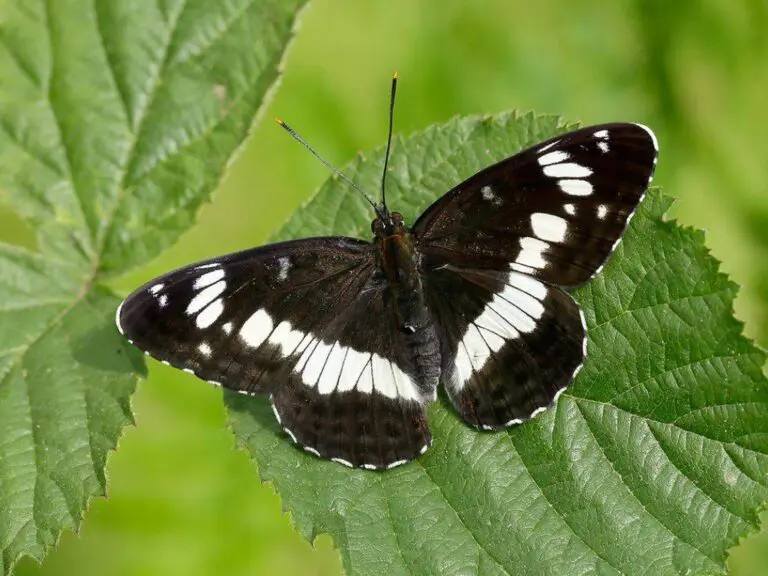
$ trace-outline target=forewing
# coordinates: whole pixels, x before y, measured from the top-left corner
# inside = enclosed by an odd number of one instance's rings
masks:
[[[649,129],[641,125],[616,123],[588,127],[557,137],[525,150],[476,174],[447,193],[426,210],[413,227],[422,253],[451,259],[457,265],[505,270],[510,263],[515,269],[555,285],[572,286],[582,283],[599,271],[618,242],[651,181],[657,158],[657,140]]]
[[[146,284],[126,299],[117,312],[117,327],[133,344],[155,358],[216,384],[244,393],[270,395],[276,415],[291,438],[312,453],[350,465],[379,469],[409,460],[425,450],[430,441],[423,405],[434,393],[434,383],[420,382],[402,341],[403,336],[389,319],[394,317],[383,297],[385,283],[375,265],[374,248],[370,243],[344,238],[315,238],[275,244],[218,258],[168,273]]]
[[[513,270],[507,272],[462,268],[447,264],[427,275],[427,292],[429,304],[441,335],[442,372],[441,381],[454,406],[467,423],[483,429],[497,429],[520,423],[548,407],[572,380],[582,364],[586,351],[586,331],[579,307],[565,291]]]

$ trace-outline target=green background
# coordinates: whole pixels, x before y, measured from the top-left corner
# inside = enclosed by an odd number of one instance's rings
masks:
[[[765,105],[768,92],[768,5],[762,0],[708,2],[644,0],[614,2],[553,0],[507,1],[390,0],[386,2],[317,0],[305,11],[300,30],[285,63],[285,77],[214,199],[201,213],[198,225],[161,258],[115,283],[122,294],[158,273],[199,259],[259,244],[328,176],[327,170],[269,120],[275,115],[285,119],[332,162],[341,165],[356,153],[384,142],[389,80],[394,68],[401,72],[395,131],[408,133],[455,116],[516,108],[559,113],[568,119],[592,123],[616,120],[641,121],[655,128],[661,151],[656,181],[680,200],[672,213],[684,223],[708,230],[707,243],[730,276],[743,286],[735,308],[749,335],[765,345],[768,340],[768,110]],[[246,454],[234,450],[232,437],[226,429],[220,392],[202,382],[153,362],[134,400],[137,427],[129,429],[109,463],[109,498],[94,501],[78,537],[68,532],[40,568],[27,559],[21,563],[18,574],[338,574],[342,565],[327,536],[312,546],[293,533],[289,517],[280,513],[280,500],[269,485],[263,486]],[[768,574],[768,531],[735,548],[728,566],[739,576]],[[7,212],[0,212],[0,239],[32,245],[33,232]]]

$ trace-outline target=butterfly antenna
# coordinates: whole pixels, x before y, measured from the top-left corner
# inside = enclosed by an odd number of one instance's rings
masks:
[[[389,119],[389,123],[387,143],[384,166],[381,185],[382,203],[386,211],[386,200],[385,196],[386,186],[386,178],[390,153],[393,127],[393,120],[398,73],[395,71],[392,78],[390,100]]]
[[[326,160],[292,128],[280,119],[276,118],[276,123],[284,129],[295,139],[311,152],[317,158],[335,174],[350,186],[361,194],[364,198],[372,207],[378,216],[384,218],[378,205],[358,186],[339,170],[333,166]]]

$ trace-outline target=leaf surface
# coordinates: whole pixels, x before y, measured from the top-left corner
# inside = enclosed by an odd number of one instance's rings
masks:
[[[444,400],[430,406],[429,417],[435,442],[419,460],[383,473],[353,470],[316,458],[292,446],[265,401],[226,393],[231,423],[239,442],[251,452],[263,479],[273,482],[301,533],[310,540],[323,531],[333,535],[349,574],[564,574],[723,574],[727,549],[758,526],[757,510],[768,497],[768,389],[762,371],[765,356],[741,335],[742,326],[731,316],[735,289],[708,254],[701,233],[663,220],[671,201],[655,189],[646,198],[603,274],[574,292],[585,311],[589,332],[588,360],[576,381],[556,406],[520,427],[497,433],[480,433],[464,425]],[[566,130],[556,118],[508,113],[493,117],[456,119],[394,143],[387,202],[410,222],[437,197],[480,169],[525,147]],[[330,234],[368,237],[371,213],[364,201],[333,177],[276,235],[277,239]],[[343,170],[366,190],[377,190],[382,162],[382,149],[367,157],[361,156]]]
[[[99,284],[117,271],[121,273],[154,257],[194,223],[198,210],[218,183],[228,162],[245,138],[268,89],[278,78],[279,66],[303,0],[180,0],[115,2],[111,0],[7,0],[0,10],[0,200],[24,218],[37,233],[37,252],[0,243],[0,574],[8,573],[23,554],[40,560],[65,528],[77,529],[91,497],[106,493],[105,466],[108,451],[115,448],[123,427],[132,422],[130,397],[144,365],[134,349],[117,333],[113,321],[119,299]]]

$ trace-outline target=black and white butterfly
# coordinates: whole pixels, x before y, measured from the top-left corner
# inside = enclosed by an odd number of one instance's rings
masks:
[[[479,172],[438,199],[409,227],[383,203],[374,203],[373,241],[342,237],[320,237],[281,242],[216,258],[173,271],[153,280],[130,295],[117,311],[117,327],[131,342],[151,356],[211,382],[242,393],[269,395],[276,418],[290,437],[308,452],[349,466],[376,469],[392,468],[424,453],[432,442],[425,411],[440,384],[462,418],[472,426],[491,431],[519,424],[549,407],[576,375],[586,355],[586,327],[581,309],[563,288],[578,286],[599,272],[618,243],[651,180],[657,159],[657,141],[650,129],[638,124],[616,123],[583,128],[536,145]]]

